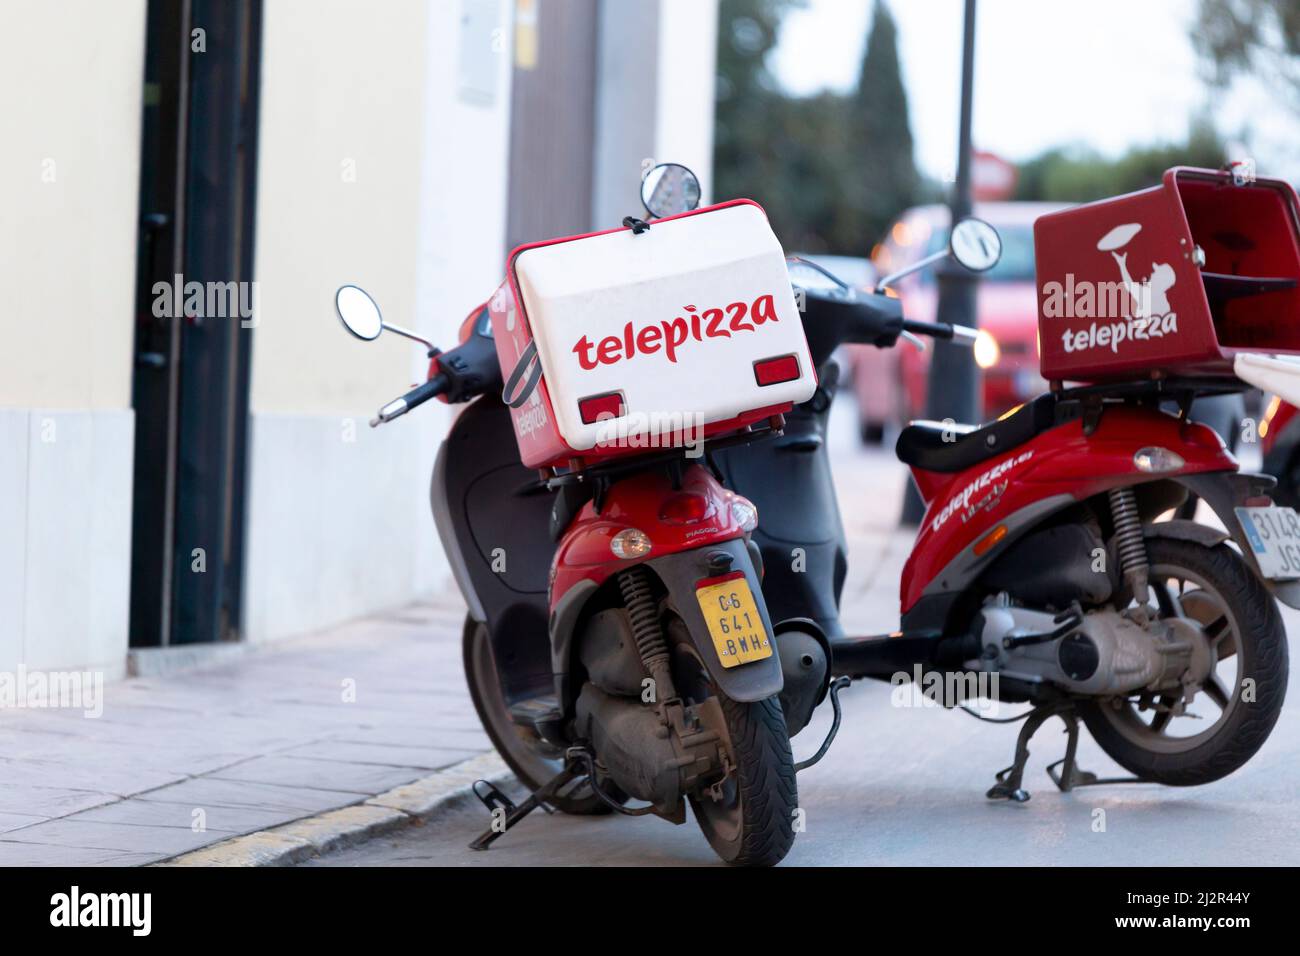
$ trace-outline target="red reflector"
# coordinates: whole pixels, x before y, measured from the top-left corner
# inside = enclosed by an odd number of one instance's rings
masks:
[[[703,520],[712,512],[712,506],[710,500],[702,494],[683,492],[672,496],[665,500],[659,512],[659,518],[664,522],[676,524],[689,524]]]
[[[757,361],[753,365],[756,381],[759,386],[766,386],[794,380],[800,377],[799,363],[796,355],[791,354]]]
[[[591,424],[604,419],[618,418],[625,414],[625,409],[623,393],[619,391],[589,397],[579,400],[578,405],[581,419],[584,424]]]

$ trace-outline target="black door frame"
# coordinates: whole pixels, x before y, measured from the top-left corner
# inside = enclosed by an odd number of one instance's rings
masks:
[[[252,281],[262,9],[261,0],[150,0],[148,7],[140,192],[140,233],[137,278],[135,373],[133,391],[136,425],[130,644],[143,647],[239,639],[242,588],[249,378],[253,319],[246,329],[239,316],[183,315],[180,300],[164,316],[154,316],[156,282],[242,283]]]

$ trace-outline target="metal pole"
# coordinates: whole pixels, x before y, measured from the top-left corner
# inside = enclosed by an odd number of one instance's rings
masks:
[[[959,423],[976,422],[980,412],[977,393],[978,375],[969,347],[935,340],[928,377],[926,416],[933,420],[951,419]],[[971,141],[976,0],[965,0],[960,122],[956,179],[950,202],[951,223],[955,222],[971,213]],[[949,261],[937,269],[939,296],[937,317],[939,321],[975,327],[977,323],[976,304],[977,276]],[[909,481],[901,522],[910,525],[918,524],[925,509],[914,485]]]

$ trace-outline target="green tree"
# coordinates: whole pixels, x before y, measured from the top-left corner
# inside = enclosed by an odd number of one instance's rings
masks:
[[[775,44],[781,18],[793,0],[725,0],[720,4],[718,33],[713,195],[720,199],[751,197],[767,204],[774,169],[772,111],[781,98],[765,61]]]
[[[787,249],[866,255],[897,213],[915,200],[918,183],[896,46],[896,27],[886,8],[878,3],[865,50],[858,92],[849,96],[825,93],[803,98],[790,97],[779,89],[765,62],[776,42],[781,18],[797,0],[722,0],[720,9],[714,173],[716,198],[750,197],[762,203]]]
[[[1193,127],[1186,142],[1136,147],[1116,159],[1109,159],[1084,147],[1059,147],[1051,149],[1020,165],[1015,199],[1063,202],[1084,202],[1134,191],[1157,184],[1165,170],[1177,164],[1217,168],[1224,162],[1225,146],[1211,125],[1201,124]]]
[[[859,248],[869,248],[886,230],[896,215],[916,201],[921,181],[915,167],[913,138],[910,129],[907,95],[903,84],[897,48],[897,27],[887,5],[877,0],[859,77],[858,88],[852,103],[850,140],[857,174],[848,185],[861,220],[855,238]]]
[[[1244,74],[1255,75],[1271,87],[1286,90],[1295,100],[1300,100],[1300,0],[1200,0],[1191,35],[1194,47],[1210,67],[1213,83],[1224,87],[1236,76]]]

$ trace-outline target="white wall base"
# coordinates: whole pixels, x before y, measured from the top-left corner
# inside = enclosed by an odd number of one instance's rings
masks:
[[[131,409],[79,410],[0,409],[0,670],[14,670],[20,663],[31,669],[94,669],[113,679],[124,675],[128,648],[134,415]]]
[[[364,417],[254,413],[250,421],[247,535],[245,553],[243,637],[250,642],[265,642],[308,632],[382,609],[393,607],[452,584],[450,574],[436,537],[428,496],[434,456],[430,432],[440,431],[445,418],[438,409],[423,408],[398,421],[372,430]]]

